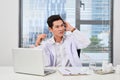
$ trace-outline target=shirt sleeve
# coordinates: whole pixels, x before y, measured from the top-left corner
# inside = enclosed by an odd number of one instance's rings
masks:
[[[80,32],[80,31],[76,29],[76,30],[73,31],[71,35],[73,40],[75,41],[75,45],[76,44],[78,49],[82,49],[87,47],[91,42],[89,38],[88,39],[87,35],[84,34],[86,33]]]

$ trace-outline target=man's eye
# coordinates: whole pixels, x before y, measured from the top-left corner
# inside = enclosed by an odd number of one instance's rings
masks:
[[[60,25],[63,26],[64,26],[64,24]]]
[[[55,26],[55,28],[58,28],[60,26]]]

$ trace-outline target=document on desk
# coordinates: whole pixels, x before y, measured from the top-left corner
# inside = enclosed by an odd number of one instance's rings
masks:
[[[87,69],[80,67],[62,67],[58,69],[61,74],[66,76],[69,75],[67,76],[72,75],[74,76],[75,75],[86,75],[90,74],[88,69]]]

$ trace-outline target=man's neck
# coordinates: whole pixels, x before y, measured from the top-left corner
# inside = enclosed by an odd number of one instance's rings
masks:
[[[60,43],[61,42],[63,37],[54,37],[55,41],[55,42]]]

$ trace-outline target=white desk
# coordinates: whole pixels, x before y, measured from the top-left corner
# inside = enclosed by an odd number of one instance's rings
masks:
[[[117,73],[112,74],[102,75],[95,74],[87,75],[71,76],[64,76],[62,75],[58,72],[48,75],[44,77],[40,76],[36,76],[32,75],[22,74],[14,73],[13,68],[14,67],[0,67],[0,80],[120,80],[120,74],[115,74]]]

